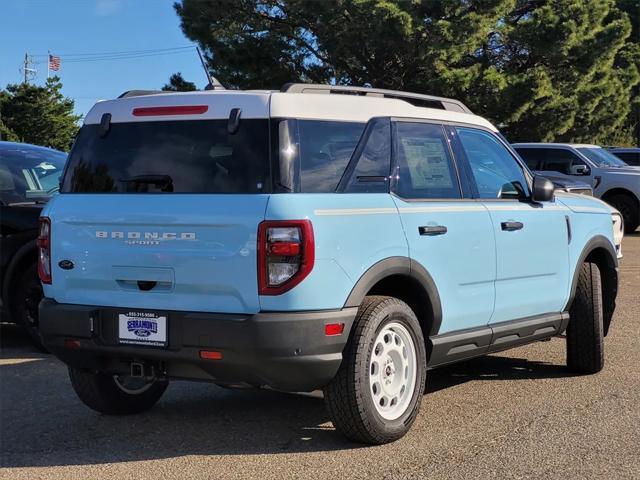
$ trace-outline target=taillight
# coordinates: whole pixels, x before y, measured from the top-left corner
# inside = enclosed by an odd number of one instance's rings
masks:
[[[300,283],[313,270],[315,249],[312,223],[308,220],[266,221],[259,224],[258,231],[258,283],[260,295],[279,295],[291,289]]]
[[[39,235],[36,242],[38,250],[38,272],[41,282],[45,284],[52,284],[51,267],[51,223],[49,217],[40,217],[40,224]]]

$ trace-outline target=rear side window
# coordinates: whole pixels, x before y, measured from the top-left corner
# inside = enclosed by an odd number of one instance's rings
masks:
[[[395,126],[396,132],[396,137],[397,178],[395,192],[399,197],[414,199],[453,199],[462,198],[457,177],[442,127],[439,125],[424,123],[396,122]]]
[[[277,129],[278,147],[278,173],[276,177],[276,187],[283,191],[309,193],[330,193],[335,191],[342,177],[366,125],[359,123],[328,121],[288,119],[279,121]]]
[[[228,120],[219,120],[113,123],[106,134],[101,136],[98,125],[87,125],[83,126],[71,152],[63,183],[62,192],[95,193],[261,193],[269,189],[269,136],[268,119],[246,119],[241,121],[238,131],[234,135],[227,132]]]
[[[388,118],[373,119],[362,136],[361,143],[357,148],[345,175],[346,184],[344,190],[348,193],[388,193],[391,162],[391,123]]]

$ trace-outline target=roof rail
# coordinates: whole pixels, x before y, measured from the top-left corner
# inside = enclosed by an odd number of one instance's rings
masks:
[[[130,90],[124,92],[116,98],[125,98],[138,96],[142,96],[158,94],[167,93],[172,93],[169,91],[147,90]]]
[[[421,107],[441,109],[455,112],[472,113],[470,109],[460,101],[453,99],[415,93],[366,87],[327,85],[319,84],[287,83],[281,88],[280,92],[294,93],[335,94],[346,94],[396,99],[403,100],[415,106]]]

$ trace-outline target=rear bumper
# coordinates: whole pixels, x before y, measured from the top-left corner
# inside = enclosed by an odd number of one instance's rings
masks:
[[[149,364],[169,377],[212,381],[231,384],[242,383],[258,386],[266,385],[276,389],[288,391],[310,391],[324,386],[335,376],[342,360],[342,355],[357,309],[351,308],[334,311],[296,312],[274,312],[243,315],[168,311],[168,346],[164,348],[118,344],[117,317],[124,309],[64,304],[45,298],[40,305],[40,330],[45,346],[62,361],[72,367],[104,371],[114,373],[128,373],[132,361]],[[325,336],[325,325],[330,323],[345,323],[342,335]],[[212,360],[199,358],[203,349],[222,352],[222,359]],[[78,340],[71,349],[65,346],[68,339]]]

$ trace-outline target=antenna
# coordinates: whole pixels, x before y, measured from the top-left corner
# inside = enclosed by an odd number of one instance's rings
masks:
[[[195,46],[196,50],[208,80],[208,84],[205,88],[205,90],[213,90],[218,89],[225,90],[225,87],[214,77],[210,73],[204,60],[204,58],[199,48],[200,47]]]

